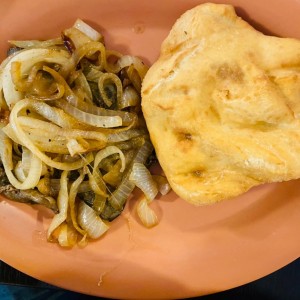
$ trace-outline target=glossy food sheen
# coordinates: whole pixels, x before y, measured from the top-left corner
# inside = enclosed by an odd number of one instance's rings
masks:
[[[237,196],[259,184],[284,181],[300,178],[300,40],[263,35],[235,14],[233,6],[208,3],[200,5],[186,12],[179,18],[162,45],[160,57],[150,69],[143,83],[143,112],[160,162],[175,192],[181,197],[195,204],[209,204]]]

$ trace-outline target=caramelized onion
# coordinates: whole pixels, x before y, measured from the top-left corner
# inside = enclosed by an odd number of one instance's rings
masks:
[[[91,239],[96,239],[103,235],[109,228],[109,225],[102,220],[91,207],[90,207],[82,201],[81,201],[79,205],[78,212],[78,222],[81,227],[87,232],[88,237],[93,238]]]
[[[158,220],[157,216],[153,210],[149,207],[149,204],[146,198],[144,198],[140,200],[137,206],[137,213],[139,217],[142,222],[146,227],[150,228],[158,224]]]
[[[148,201],[152,201],[156,196],[158,192],[157,184],[156,183],[153,179],[149,171],[143,164],[139,163],[134,163],[131,172],[129,179],[131,181],[139,188],[142,190],[148,200]]]
[[[60,246],[71,247],[75,245],[86,245],[88,238],[98,238],[107,231],[109,224],[106,220],[111,221],[121,213],[131,193],[136,185],[145,192],[149,200],[154,198],[156,185],[144,168],[138,172],[139,163],[144,165],[153,149],[140,108],[141,82],[148,69],[139,58],[106,49],[102,35],[97,31],[81,20],[77,20],[73,26],[63,31],[61,38],[44,41],[10,41],[13,46],[10,56],[0,65],[0,108],[3,115],[0,133],[0,155],[9,184],[25,202],[41,203],[52,209],[56,214],[51,223],[48,232],[48,240],[58,242]],[[145,225],[154,224],[153,220],[148,220]],[[145,209],[140,205],[142,216]]]

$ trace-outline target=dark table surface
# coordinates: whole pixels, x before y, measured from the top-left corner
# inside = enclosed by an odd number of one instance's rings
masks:
[[[300,300],[300,258],[285,267],[267,276],[255,281],[233,289],[215,294],[201,297],[201,299],[214,300],[218,299],[227,300],[244,299],[271,300]],[[64,299],[105,299],[80,294],[73,292],[64,290],[37,280],[18,271],[3,262],[0,261],[0,300],[7,300],[14,299],[21,300]]]

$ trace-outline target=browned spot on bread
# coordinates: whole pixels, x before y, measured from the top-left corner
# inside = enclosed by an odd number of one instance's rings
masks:
[[[171,92],[176,94],[176,95],[178,94],[187,95],[189,94],[189,90],[190,90],[188,85],[181,84],[183,85],[178,85],[172,88]],[[186,97],[185,99],[187,99]]]
[[[156,103],[156,106],[162,110],[164,110],[169,111],[174,109],[174,107],[172,106],[165,106],[162,104]]]
[[[192,148],[193,146],[194,140],[193,142],[193,137],[191,133],[179,130],[180,131],[176,130],[174,132],[178,142],[178,145],[179,149],[185,152]]]
[[[216,73],[217,77],[223,80],[229,80],[238,83],[242,83],[243,81],[244,74],[241,68],[237,65],[230,65],[226,63],[224,63],[218,67]]]
[[[144,96],[149,94],[152,89],[153,89],[154,85],[155,84],[150,84],[152,85],[148,85],[147,88],[146,87],[143,91],[143,94]]]

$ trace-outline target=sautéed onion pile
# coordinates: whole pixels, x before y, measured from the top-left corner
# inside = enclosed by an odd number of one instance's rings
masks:
[[[61,37],[44,41],[10,41],[9,57],[0,65],[0,101],[1,111],[0,152],[2,164],[0,193],[13,200],[21,202],[42,204],[54,211],[55,215],[49,227],[47,236],[49,241],[56,241],[62,246],[85,245],[88,239],[97,239],[107,231],[111,221],[120,215],[130,194],[136,186],[142,190],[144,195],[137,204],[137,212],[143,224],[150,228],[158,223],[157,217],[149,205],[159,192],[165,195],[170,189],[165,177],[151,175],[147,167],[153,155],[153,149],[141,111],[141,84],[148,68],[139,58],[107,49],[102,35],[81,20],[77,20],[73,26],[63,31]]]

